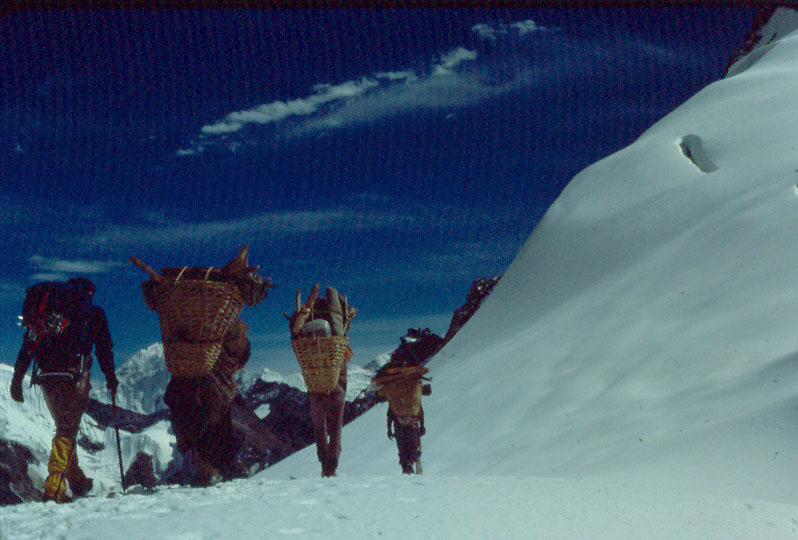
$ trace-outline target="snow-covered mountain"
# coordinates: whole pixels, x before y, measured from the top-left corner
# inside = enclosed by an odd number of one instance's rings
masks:
[[[30,377],[26,376],[23,386],[24,403],[19,404],[10,399],[7,390],[10,386],[13,368],[0,363],[0,388],[4,389],[0,397],[0,440],[17,443],[31,450],[32,459],[27,465],[27,474],[36,489],[41,490],[47,474],[47,464],[53,432],[53,423],[39,388],[30,386]],[[82,419],[77,438],[82,466],[91,471],[95,482],[95,490],[101,493],[120,485],[118,457],[114,430],[96,421],[87,413]],[[127,470],[140,451],[153,457],[153,466],[157,474],[163,474],[173,459],[174,437],[171,433],[169,421],[160,421],[143,431],[134,433],[120,429],[123,467]]]
[[[156,497],[81,501],[70,507],[19,505],[3,516],[3,532],[12,537],[139,537],[142,529],[150,536],[217,537],[308,535],[354,538],[681,538],[785,539],[797,537],[798,507],[795,473],[798,456],[798,339],[794,318],[798,297],[798,151],[798,103],[792,97],[798,84],[798,22],[793,11],[777,8],[769,22],[780,30],[737,60],[726,78],[707,87],[652,127],[630,146],[579,173],[547,212],[481,308],[430,363],[433,391],[425,400],[424,477],[400,477],[395,444],[385,437],[385,406],[378,405],[345,427],[338,479],[320,479],[314,448],[302,450],[251,479],[204,490],[163,490]]]
[[[117,395],[117,406],[143,414],[150,414],[167,408],[163,401],[163,397],[170,378],[165,362],[162,343],[152,344],[134,354],[118,368],[117,373],[120,383]],[[240,390],[243,394],[259,379],[268,382],[279,383],[306,392],[306,387],[300,371],[285,375],[266,368],[257,376],[244,369],[237,374]],[[352,401],[367,387],[375,369],[365,368],[351,363],[348,375],[347,401]],[[110,396],[104,385],[98,383],[92,388],[91,397],[103,403],[110,404]],[[378,364],[378,358],[369,364]]]
[[[167,408],[163,401],[163,396],[170,377],[164,361],[163,344],[155,343],[135,353],[116,370],[120,384],[117,393],[117,405],[128,410],[144,414],[150,414]],[[109,393],[103,384],[94,384],[90,396],[103,403],[111,403]]]

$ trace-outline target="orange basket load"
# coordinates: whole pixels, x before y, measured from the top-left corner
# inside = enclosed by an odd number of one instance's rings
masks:
[[[387,399],[391,409],[396,416],[411,417],[416,417],[420,414],[424,375],[428,373],[428,369],[422,366],[408,366],[404,367],[394,367],[385,369],[373,379],[374,384],[381,387],[377,393]]]

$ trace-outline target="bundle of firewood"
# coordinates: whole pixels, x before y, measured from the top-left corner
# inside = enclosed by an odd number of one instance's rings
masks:
[[[212,368],[222,352],[222,339],[240,313],[244,305],[254,305],[264,300],[272,284],[255,273],[258,267],[248,265],[248,249],[245,244],[234,259],[221,268],[179,267],[164,268],[160,274],[135,256],[130,258],[132,263],[146,272],[152,279],[142,284],[142,292],[147,306],[158,314],[167,366],[172,375],[188,377],[205,376]]]
[[[318,297],[319,286],[315,283],[304,305],[301,301],[301,291],[297,290],[295,310],[291,316],[284,314],[288,320],[291,337],[291,346],[297,358],[308,392],[315,393],[328,393],[336,388],[342,367],[352,354],[346,334],[357,310],[349,305],[345,297],[332,288],[327,288],[325,297]]]

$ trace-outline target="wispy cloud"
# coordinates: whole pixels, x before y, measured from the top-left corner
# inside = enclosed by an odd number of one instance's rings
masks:
[[[292,131],[293,135],[310,135],[330,129],[350,126],[394,116],[417,112],[421,110],[435,110],[475,103],[518,87],[511,82],[500,86],[489,86],[475,74],[444,77],[439,72],[438,76],[433,76],[400,86],[390,86],[365,96],[355,102],[343,103],[337,108],[294,127]]]
[[[480,23],[472,26],[472,32],[479,37],[486,40],[495,41],[505,36],[512,35],[522,37],[530,33],[550,31],[544,27],[539,26],[532,20],[527,20],[508,23],[499,22],[495,23]]]
[[[97,275],[109,272],[111,269],[123,266],[123,263],[116,261],[71,260],[33,255],[28,258],[28,263],[33,267],[34,272],[30,279],[37,281],[58,280],[64,280],[76,275]]]
[[[478,51],[457,47],[448,52],[432,59],[424,70],[415,71],[403,69],[375,72],[370,75],[336,84],[317,84],[310,95],[285,101],[279,100],[259,105],[248,109],[231,112],[221,119],[202,127],[199,137],[190,144],[175,153],[179,156],[193,156],[216,144],[215,138],[224,138],[250,125],[267,125],[281,123],[290,120],[294,121],[285,132],[290,136],[305,136],[328,130],[421,110],[448,108],[472,104],[487,98],[510,90],[511,86],[490,84],[475,70],[471,69],[478,59]]]
[[[476,51],[469,50],[462,47],[459,47],[444,55],[441,59],[440,62],[434,65],[432,73],[433,76],[440,75],[455,75],[455,68],[463,62],[476,60],[477,56],[478,56]]]
[[[143,225],[114,225],[84,240],[93,246],[114,245],[135,245],[164,246],[189,241],[206,241],[239,234],[255,234],[273,236],[298,235],[331,231],[356,231],[406,227],[415,223],[415,218],[405,213],[391,211],[379,212],[372,212],[349,208],[339,208],[319,211],[271,212],[239,219],[211,221],[195,223],[186,222],[150,223]]]
[[[247,124],[268,124],[280,121],[293,116],[304,116],[317,112],[321,106],[329,103],[358,96],[379,85],[376,80],[364,78],[358,81],[348,81],[339,85],[321,84],[314,87],[315,93],[307,97],[286,101],[277,101],[261,105],[252,109],[230,113],[222,120],[213,124],[204,126],[201,130],[205,135],[215,135],[234,132],[239,130]],[[187,155],[185,150],[182,155]]]
[[[539,77],[539,71],[530,65],[513,67],[514,76],[497,81],[488,74],[503,60],[495,58],[480,61],[481,52],[458,46],[445,53],[430,59],[424,67],[414,70],[403,69],[385,70],[337,84],[317,84],[310,95],[284,101],[280,100],[262,104],[248,109],[231,112],[219,120],[203,126],[199,135],[185,147],[177,151],[177,156],[192,156],[218,144],[228,144],[226,138],[249,125],[272,125],[292,121],[280,134],[290,137],[310,136],[331,130],[424,110],[448,109],[469,105],[528,86]],[[487,41],[502,39],[521,39],[532,34],[551,31],[530,20],[510,22],[486,23],[475,25],[471,30],[478,36]]]
[[[40,271],[62,274],[100,274],[105,273],[114,268],[121,266],[122,263],[114,261],[71,260],[34,255],[28,258],[28,262],[35,268]]]

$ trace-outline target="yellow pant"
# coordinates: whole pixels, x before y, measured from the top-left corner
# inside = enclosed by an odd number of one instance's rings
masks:
[[[48,475],[44,485],[44,498],[62,501],[66,499],[67,481],[74,491],[77,486],[84,486],[88,480],[79,466],[75,442],[81,419],[88,405],[88,395],[90,387],[88,371],[76,381],[67,378],[57,377],[42,380],[41,385],[45,400],[55,423],[56,430],[48,463]]]
[[[76,464],[77,460],[73,440],[66,437],[57,437],[53,439],[51,452],[48,463],[48,476],[44,485],[44,495],[45,499],[53,499],[57,501],[63,501],[66,497],[67,478],[66,471],[69,469],[75,469],[80,470]]]

